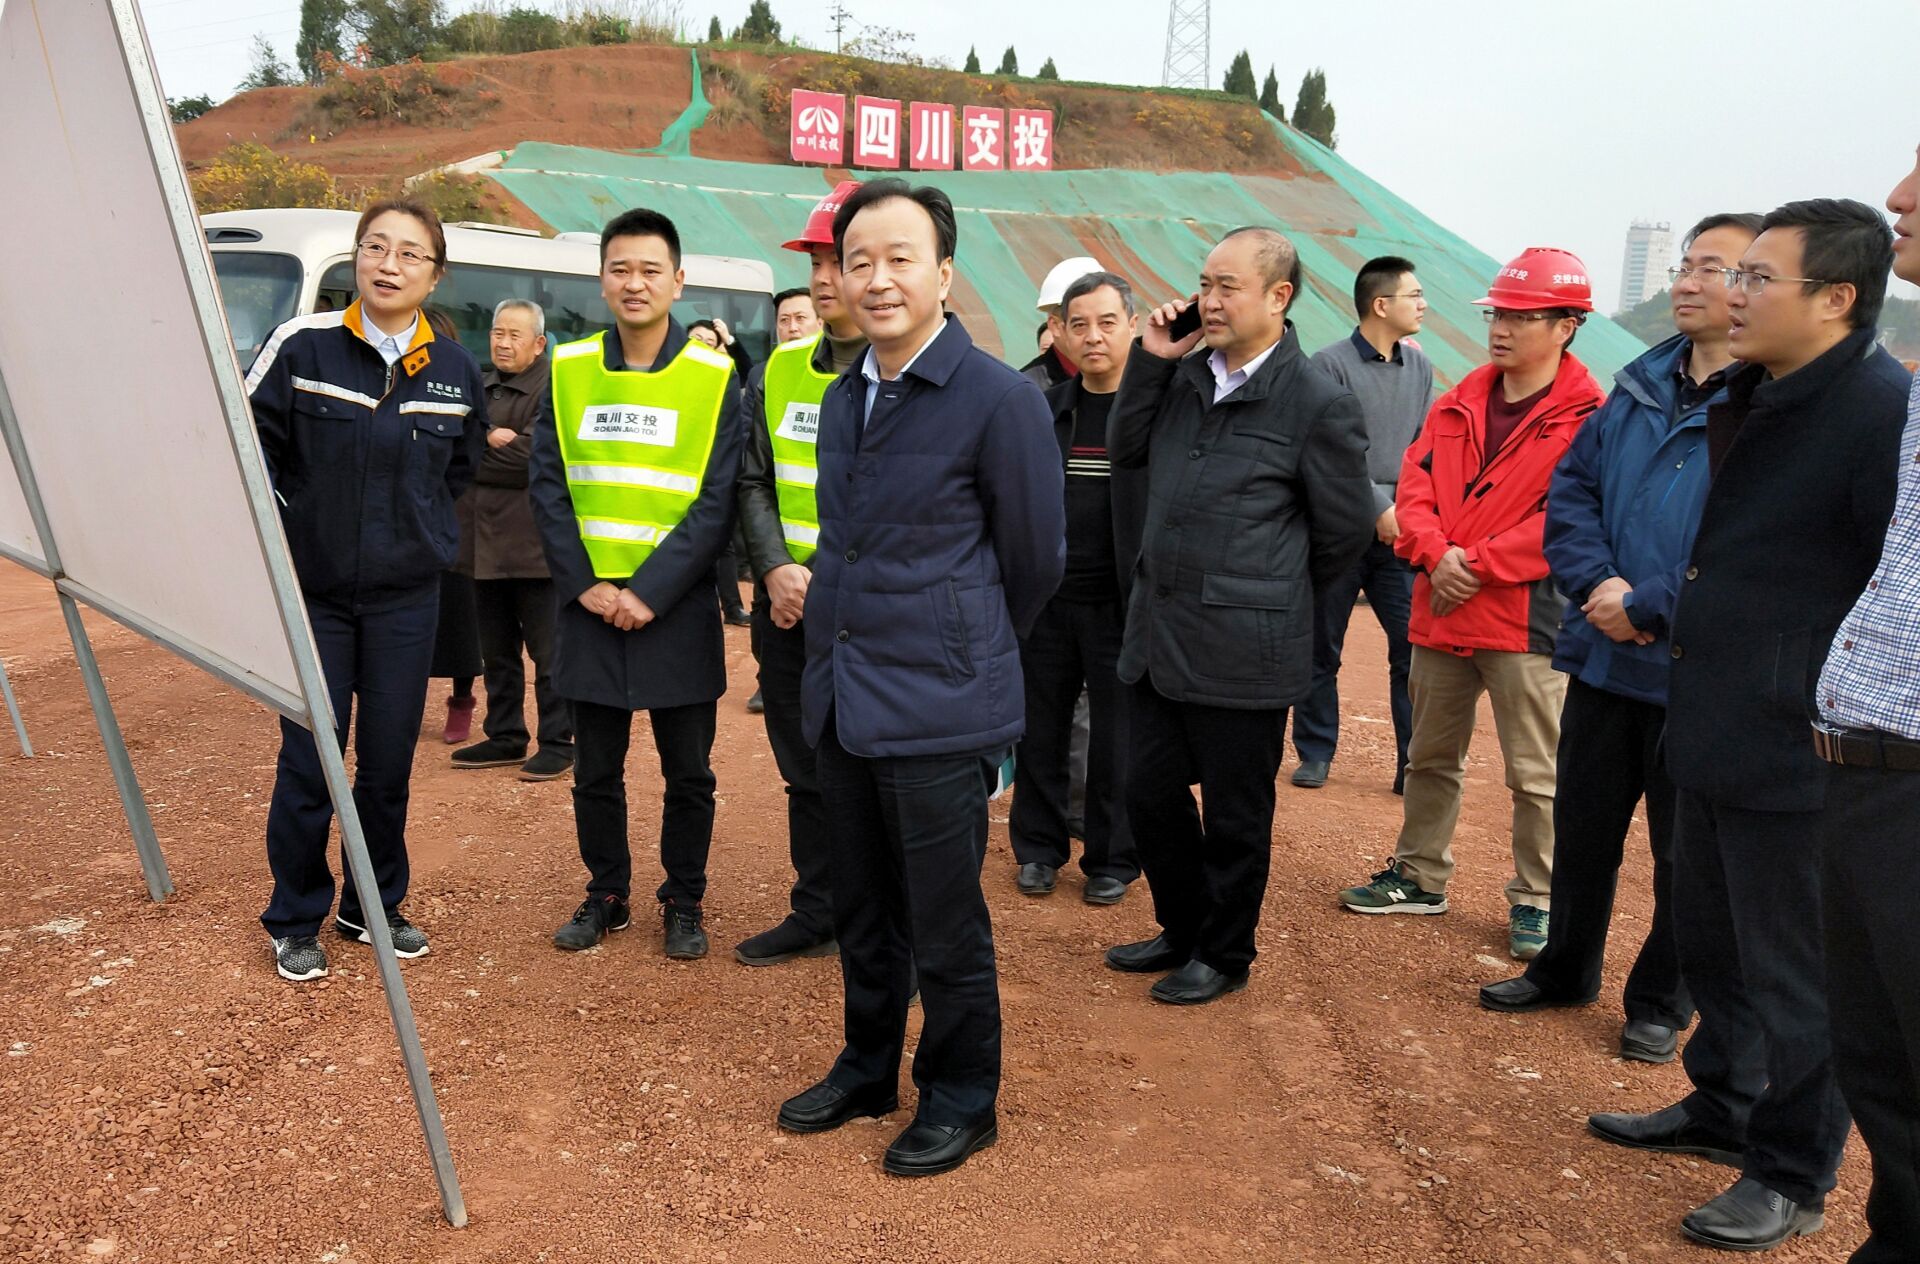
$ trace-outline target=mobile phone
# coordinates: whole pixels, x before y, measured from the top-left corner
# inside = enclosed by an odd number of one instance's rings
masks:
[[[1201,315],[1197,302],[1190,302],[1187,308],[1168,326],[1168,335],[1171,341],[1178,342],[1201,329]]]

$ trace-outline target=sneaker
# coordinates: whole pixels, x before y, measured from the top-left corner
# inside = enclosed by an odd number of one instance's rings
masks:
[[[469,739],[477,700],[470,696],[463,699],[449,698],[447,702],[447,713],[442,736],[445,744],[457,745]]]
[[[573,769],[574,761],[572,755],[550,749],[542,749],[521,765],[519,779],[525,781],[546,781],[560,778]]]
[[[668,958],[676,960],[698,960],[708,953],[708,939],[702,927],[703,915],[699,905],[681,905],[670,901],[662,905],[665,953]]]
[[[1510,955],[1517,960],[1528,961],[1537,957],[1544,948],[1548,939],[1549,911],[1522,905],[1510,906]]]
[[[425,933],[413,925],[401,914],[396,911],[387,914],[386,919],[395,955],[404,959],[413,959],[429,954],[429,943]],[[336,915],[335,928],[342,936],[359,943],[372,944],[373,940],[365,925],[345,915]]]
[[[630,910],[626,901],[615,895],[608,894],[588,897],[576,910],[569,922],[552,935],[555,946],[564,950],[579,951],[597,946],[609,933],[626,929],[630,924]]]
[[[1395,864],[1372,876],[1367,884],[1347,888],[1339,893],[1338,900],[1350,911],[1367,914],[1443,914],[1449,910],[1445,894],[1430,894],[1402,875]]]
[[[451,763],[457,768],[476,769],[509,766],[522,763],[526,758],[525,748],[497,739],[488,739],[455,751],[451,757]]]
[[[297,935],[282,938],[276,937],[271,938],[277,971],[281,977],[293,982],[303,982],[325,977],[329,974],[328,958],[315,935]]]

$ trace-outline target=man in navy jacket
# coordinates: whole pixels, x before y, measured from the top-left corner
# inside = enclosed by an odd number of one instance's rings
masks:
[[[1707,492],[1706,411],[1722,398],[1732,360],[1725,271],[1735,265],[1761,224],[1758,214],[1719,214],[1704,219],[1689,233],[1670,293],[1677,334],[1621,369],[1610,399],[1583,426],[1550,484],[1543,545],[1557,585],[1569,597],[1553,665],[1570,676],[1561,722],[1554,807],[1553,935],[1522,976],[1482,987],[1482,1005],[1507,1012],[1592,1003],[1597,995],[1625,834],[1644,795],[1654,867],[1653,921],[1625,986],[1621,1056],[1647,1062],[1670,1062],[1692,1012],[1671,921],[1672,851],[1675,793],[1659,754],[1671,657],[1666,633]]]
[[[993,771],[1023,729],[1023,685],[1016,634],[1029,628],[1062,577],[1065,548],[1063,475],[1046,400],[1034,384],[979,349],[942,307],[952,281],[955,228],[951,204],[942,192],[883,178],[866,184],[843,203],[833,223],[844,294],[871,349],[824,396],[818,442],[819,545],[805,609],[808,660],[801,684],[805,737],[817,745],[820,788],[835,826],[830,860],[834,922],[845,987],[845,1047],[825,1079],[782,1105],[778,1122],[792,1132],[815,1132],[898,1108],[898,1073],[916,964],[925,1019],[912,1071],[920,1095],[914,1119],[884,1155],[885,1170],[908,1177],[948,1171],[994,1140],[1001,1032],[991,927],[981,885]]]

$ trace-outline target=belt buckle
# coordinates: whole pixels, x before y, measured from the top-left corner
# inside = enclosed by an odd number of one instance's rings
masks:
[[[1817,720],[1813,725],[1813,744],[1817,755],[1826,762],[1841,766],[1845,765],[1840,739],[1842,735],[1840,730]]]

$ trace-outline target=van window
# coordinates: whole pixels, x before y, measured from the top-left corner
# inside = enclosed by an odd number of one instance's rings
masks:
[[[450,267],[428,302],[450,315],[462,344],[483,364],[489,361],[489,337],[494,306],[508,298],[528,299],[542,306],[550,347],[594,333],[612,323],[597,277],[455,263]],[[672,312],[683,324],[702,317],[718,316],[727,321],[756,363],[766,360],[772,345],[772,309],[767,295],[687,286]],[[355,297],[351,263],[341,262],[328,269],[321,278],[318,292],[344,306]]]
[[[296,315],[302,276],[301,263],[293,256],[274,253],[219,250],[212,253],[214,268],[240,365],[248,369],[275,328]]]

